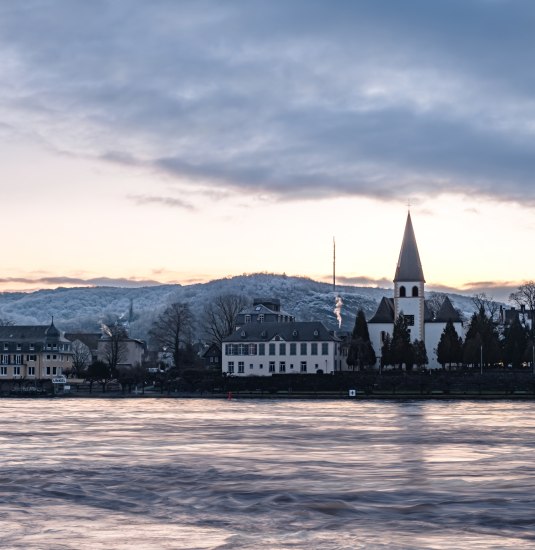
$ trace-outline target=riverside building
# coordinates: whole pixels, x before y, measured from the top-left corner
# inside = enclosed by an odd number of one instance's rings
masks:
[[[72,358],[71,343],[65,338],[64,333],[58,330],[52,321],[50,325],[29,326],[25,325],[0,326],[0,382],[7,380],[47,380],[60,375],[72,367]]]

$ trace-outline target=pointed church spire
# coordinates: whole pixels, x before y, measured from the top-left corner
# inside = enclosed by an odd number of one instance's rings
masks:
[[[412,223],[409,210],[407,217],[403,240],[397,265],[394,282],[425,282],[424,276]]]

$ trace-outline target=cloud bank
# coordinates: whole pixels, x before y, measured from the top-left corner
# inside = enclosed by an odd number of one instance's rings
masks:
[[[535,5],[532,1],[454,0],[433,3],[427,0],[343,1],[294,0],[288,3],[252,0],[135,1],[35,0],[28,2],[4,2],[0,7],[0,113],[4,138],[15,132],[45,143],[59,151],[141,166],[190,185],[273,196],[283,200],[349,195],[394,199],[454,192],[530,204],[535,204],[535,100],[535,76],[531,69],[535,44]],[[190,206],[149,195],[136,199],[142,203],[160,202],[181,208]]]

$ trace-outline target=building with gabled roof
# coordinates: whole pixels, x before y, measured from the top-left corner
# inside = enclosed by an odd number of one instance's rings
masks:
[[[72,355],[71,344],[62,331],[58,330],[52,319],[51,325],[14,325],[0,326],[0,382],[7,380],[25,380],[30,381],[49,380],[70,370],[72,366]]]
[[[383,297],[375,313],[368,321],[368,327],[371,341],[380,365],[381,357],[381,349],[387,334],[392,336],[394,323],[399,315],[404,315],[408,323],[412,341],[421,339],[425,344],[429,362],[428,366],[432,368],[440,367],[436,355],[436,349],[441,336],[447,322],[452,321],[459,335],[463,334],[462,320],[459,313],[454,307],[447,295],[435,316],[425,298],[425,280],[411,217],[409,211],[407,218],[401,247],[394,278],[394,298]]]
[[[319,373],[330,374],[342,369],[341,340],[320,322],[254,322],[238,327],[234,333],[223,340],[222,361],[222,372],[228,375],[245,376],[268,376],[273,374],[306,373]]]

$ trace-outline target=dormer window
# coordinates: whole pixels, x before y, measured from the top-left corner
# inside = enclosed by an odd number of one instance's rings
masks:
[[[318,337],[319,336],[319,332],[316,328],[313,333],[314,337]]]
[[[240,335],[241,335],[242,338],[245,338],[246,336],[246,332],[243,330],[242,330]]]
[[[298,335],[298,331],[296,330],[294,330],[292,334],[294,338],[295,336],[295,339]]]

